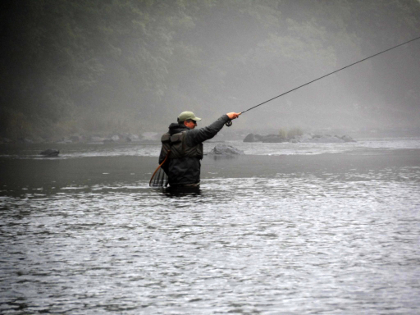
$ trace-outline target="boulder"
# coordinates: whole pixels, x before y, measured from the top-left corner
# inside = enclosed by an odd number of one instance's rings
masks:
[[[251,133],[249,134],[244,138],[243,142],[255,142],[254,139],[254,134]]]
[[[345,135],[340,138],[345,142],[356,142],[354,139],[347,135]]]
[[[209,153],[209,155],[216,156],[228,156],[243,155],[244,153],[244,151],[240,150],[228,145],[224,144],[217,144]]]
[[[244,139],[243,142],[255,142],[274,143],[279,143],[287,141],[282,137],[278,135],[272,134],[264,136],[262,135],[256,134],[250,133],[252,134],[248,134]]]
[[[39,154],[42,155],[46,157],[55,157],[59,155],[59,150],[55,149],[48,149],[43,151]]]
[[[357,142],[348,136],[347,135],[341,136],[333,135],[335,136],[329,135],[314,135],[311,137],[303,137],[297,142],[308,143],[336,143],[353,142]]]
[[[306,134],[295,136],[289,139],[285,139],[283,136],[274,134],[266,135],[265,136],[251,133],[247,135],[243,141],[246,142],[252,142],[275,143],[280,143],[284,142],[297,143],[336,143],[353,142],[357,142],[349,136],[345,135],[342,136],[332,135]]]
[[[128,142],[139,141],[139,136],[133,134],[129,134],[127,135],[126,136],[126,141]]]
[[[249,134],[244,138],[243,142],[261,142],[265,136],[260,136],[262,135],[256,134],[251,133]]]

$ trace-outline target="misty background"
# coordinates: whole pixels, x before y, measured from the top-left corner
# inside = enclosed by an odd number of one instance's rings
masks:
[[[1,36],[0,57],[0,137],[14,140],[24,138],[50,141],[70,134],[141,133],[149,131],[163,133],[181,111],[190,110],[203,119],[199,127],[209,124],[226,112],[241,111],[330,72],[420,35],[420,2],[416,0],[277,0],[173,0],[95,0],[83,1],[49,0],[8,0],[1,3],[0,32]],[[283,128],[360,130],[412,130],[420,128],[420,39],[307,86],[247,113],[234,122],[234,130],[252,132]]]

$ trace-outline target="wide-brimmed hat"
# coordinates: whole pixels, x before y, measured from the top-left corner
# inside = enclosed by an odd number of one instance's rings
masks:
[[[178,121],[181,122],[188,120],[200,121],[201,119],[202,118],[196,117],[194,113],[190,111],[183,111],[178,117]]]

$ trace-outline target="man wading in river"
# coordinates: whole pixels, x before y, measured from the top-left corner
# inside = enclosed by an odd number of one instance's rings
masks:
[[[162,167],[168,176],[168,182],[171,187],[198,187],[200,182],[200,173],[201,163],[200,161],[203,157],[203,142],[214,137],[223,127],[227,123],[231,120],[238,118],[241,113],[230,112],[222,116],[212,124],[204,128],[196,129],[197,123],[201,118],[196,117],[194,113],[189,111],[184,111],[178,117],[178,123],[174,123],[170,124],[168,132],[163,135],[161,139],[162,143],[162,147],[159,159],[159,164],[163,163],[170,149],[169,157]]]

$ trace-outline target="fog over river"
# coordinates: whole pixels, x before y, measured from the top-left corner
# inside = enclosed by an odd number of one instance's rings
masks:
[[[4,0],[0,12],[0,88],[0,314],[116,314],[299,314],[420,314],[420,0],[325,1],[211,0],[14,1]],[[183,111],[194,111],[201,129],[229,112],[242,112],[231,128],[224,127],[204,148],[199,191],[183,193],[149,187],[149,180],[158,163],[161,136]],[[244,151],[244,155],[222,157],[209,154],[218,142]],[[41,150],[59,149],[58,157],[42,157]],[[252,132],[255,143],[242,142]]]
[[[0,313],[5,314],[370,314],[415,314],[420,312],[420,154],[420,139],[406,139],[369,140],[339,144],[246,143],[235,141],[226,143],[244,151],[246,155],[230,158],[216,158],[206,155],[202,162],[202,181],[200,191],[192,194],[176,194],[148,187],[149,178],[157,165],[158,143],[87,145],[59,145],[60,157],[42,159],[38,154],[46,145],[0,146]],[[205,143],[205,152],[209,152],[216,143]]]

